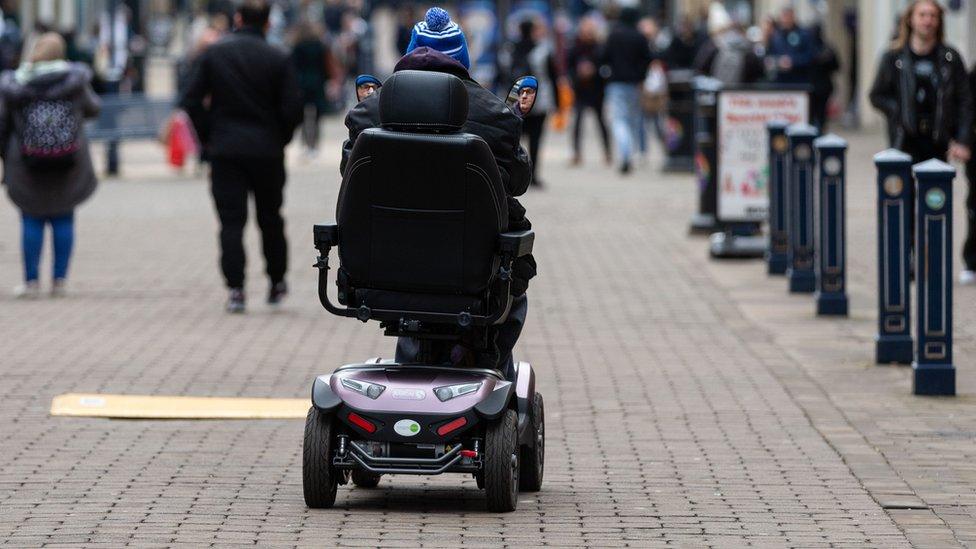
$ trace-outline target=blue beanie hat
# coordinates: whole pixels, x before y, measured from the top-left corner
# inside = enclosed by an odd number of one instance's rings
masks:
[[[357,77],[355,81],[356,88],[365,84],[373,84],[381,88],[382,84],[375,76],[368,74],[362,74]]]
[[[410,41],[405,53],[409,53],[417,48],[425,46],[445,54],[460,62],[466,68],[470,68],[470,60],[465,35],[457,23],[451,21],[450,16],[443,8],[433,7],[427,11],[424,21],[419,22],[413,27]]]

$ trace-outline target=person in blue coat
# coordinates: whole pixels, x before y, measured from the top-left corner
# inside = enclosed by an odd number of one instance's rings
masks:
[[[797,24],[795,13],[792,8],[784,8],[781,13],[778,26],[771,38],[767,52],[767,64],[775,82],[786,84],[810,84],[812,80],[811,72],[817,52],[813,37],[804,29],[800,28]]]

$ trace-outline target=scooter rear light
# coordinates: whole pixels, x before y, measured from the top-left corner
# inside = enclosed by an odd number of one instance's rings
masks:
[[[473,458],[471,459],[477,458],[478,453],[476,451],[472,450],[460,450],[460,455],[465,458]]]
[[[376,426],[371,422],[351,411],[346,418],[354,425],[360,428],[369,433],[372,433],[376,431]]]
[[[460,428],[466,425],[467,421],[465,417],[460,417],[458,418],[438,427],[437,432],[438,435],[443,436]]]

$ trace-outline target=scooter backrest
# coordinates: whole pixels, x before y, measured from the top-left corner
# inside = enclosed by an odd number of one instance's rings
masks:
[[[386,81],[380,93],[381,128],[368,129],[359,135],[348,162],[337,208],[342,269],[352,287],[402,292],[422,292],[458,295],[476,295],[485,290],[498,271],[497,236],[508,228],[507,200],[496,163],[488,145],[478,136],[459,132],[467,116],[467,93],[463,83],[451,74],[402,70]]]
[[[458,132],[465,123],[468,113],[468,96],[463,82],[458,78],[450,74],[426,71],[407,70],[394,73],[384,84],[379,102],[379,111],[382,128],[389,130],[424,133],[441,133]]]

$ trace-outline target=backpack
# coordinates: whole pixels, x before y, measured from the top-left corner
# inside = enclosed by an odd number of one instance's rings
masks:
[[[712,76],[726,85],[734,85],[742,82],[747,53],[740,49],[733,47],[720,48],[713,63]]]
[[[37,99],[27,103],[23,108],[24,124],[21,141],[21,155],[27,168],[38,170],[65,169],[74,164],[76,153],[80,147],[79,139],[80,123],[75,115],[72,102],[64,99],[53,100],[45,99]]]

